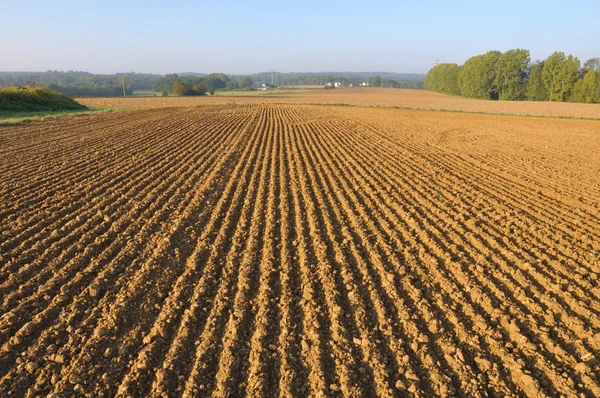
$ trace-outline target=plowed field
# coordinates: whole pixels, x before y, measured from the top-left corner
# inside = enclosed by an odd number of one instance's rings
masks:
[[[207,104],[254,103],[290,104],[321,104],[403,108],[408,109],[441,110],[462,112],[515,115],[528,115],[558,117],[600,119],[600,105],[594,104],[551,102],[514,101],[493,101],[468,99],[419,90],[408,90],[384,88],[342,88],[344,89],[302,91],[271,94],[243,95],[222,95],[210,97],[156,97],[102,98],[82,98],[77,100],[85,105],[114,108],[134,108],[139,109],[190,106],[195,106]]]
[[[250,103],[138,110],[84,116],[22,126],[0,127],[0,396],[186,396],[526,396],[600,396],[600,122],[381,109]]]

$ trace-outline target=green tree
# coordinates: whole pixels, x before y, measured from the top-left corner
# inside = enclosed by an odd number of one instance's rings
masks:
[[[157,79],[153,82],[152,89],[155,91],[163,91],[172,92],[172,88],[174,83],[179,80],[179,76],[176,74],[168,74],[163,77]]]
[[[194,85],[193,89],[196,94],[198,95],[202,95],[202,96],[206,94],[206,87],[202,84],[199,83],[199,84]]]
[[[586,71],[591,70],[589,69],[596,71],[596,72],[600,71],[600,58],[591,58],[584,63],[584,65],[583,69]]]
[[[573,100],[577,102],[588,103],[593,103],[597,101],[596,90],[597,84],[596,80],[597,78],[597,74],[594,69],[590,69],[584,74],[583,78],[578,80],[575,85],[573,92]]]
[[[227,82],[229,82],[229,78],[227,75],[220,73],[213,73],[203,77],[203,83],[209,91],[226,88]]]
[[[490,51],[485,54],[472,57],[467,60],[460,70],[459,77],[459,84],[461,93],[464,97],[483,99],[498,99],[498,89],[496,85],[496,64],[502,54],[498,51]]]
[[[381,76],[374,76],[369,79],[369,85],[372,87],[381,87]],[[331,79],[334,80],[336,79]]]
[[[543,62],[537,62],[531,66],[529,76],[526,85],[526,98],[531,101],[543,101],[547,100],[547,91],[542,78],[543,69],[544,65]]]
[[[596,85],[594,91],[594,97],[596,102],[600,103],[600,71],[596,72]]]
[[[238,77],[237,80],[238,88],[241,89],[246,89],[249,87],[253,87],[254,85],[254,83],[251,77],[246,76],[244,77]]]
[[[530,60],[529,50],[520,49],[512,49],[501,54],[496,63],[496,75],[495,84],[499,93],[499,99],[504,100],[519,100],[523,99],[524,95],[525,82],[527,77]]]
[[[370,86],[375,87],[381,87],[382,81],[381,77],[379,76],[374,76],[370,78],[369,81]]]
[[[180,81],[177,81],[173,84],[172,89],[172,93],[175,95],[181,96],[187,94],[189,90],[189,86],[188,86],[184,83]]]
[[[452,64],[446,63],[437,65],[430,70],[426,76],[424,86],[426,90],[442,93],[453,95],[461,95],[458,79],[460,68],[457,64]]]
[[[563,52],[555,52],[545,60],[542,76],[550,101],[565,101],[570,92],[573,90],[578,77],[578,73],[580,66],[580,61],[571,55],[566,56]]]

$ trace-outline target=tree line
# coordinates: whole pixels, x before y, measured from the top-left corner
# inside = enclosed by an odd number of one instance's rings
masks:
[[[180,75],[176,74],[169,74],[156,78],[153,83],[152,88],[155,91],[170,93],[178,95],[188,95],[193,94],[190,92],[181,94],[182,89],[185,93],[185,87],[190,88],[203,86],[205,92],[209,92],[213,93],[217,90],[224,89],[228,89],[232,90],[253,87],[254,83],[252,79],[242,77],[234,78],[222,73],[207,74],[209,75],[189,74]]]
[[[363,82],[369,82],[371,86],[416,89],[423,89],[423,84],[425,76],[421,74],[413,74],[382,72],[332,72],[326,73],[304,72],[292,72],[288,73],[272,72],[263,72],[251,75],[252,79],[261,84],[264,83],[270,84],[272,80],[274,84],[280,86],[297,86],[310,85],[314,86],[318,85],[323,86],[329,82],[339,82],[346,87],[352,84],[355,86]],[[380,82],[380,85],[373,84],[374,81]]]
[[[130,72],[114,74],[93,74],[88,72],[74,71],[63,71],[49,70],[45,72],[0,72],[0,86],[16,85],[25,86],[32,75],[35,77],[39,85],[55,84],[61,86],[76,86],[80,87],[91,86],[119,86],[119,76],[125,76],[130,83],[133,90],[151,90],[153,81],[160,75]]]
[[[370,86],[375,87],[399,88],[406,89],[413,89],[422,90],[424,87],[424,80],[396,80],[383,77],[379,75],[375,75],[366,80]],[[345,83],[350,83],[354,85],[358,85],[363,81],[355,79],[348,79]]]
[[[43,72],[0,72],[0,86],[37,86],[50,88],[50,89],[67,95],[80,97],[91,96],[101,97],[131,95],[134,90],[152,90],[152,83],[157,76],[152,74],[140,74],[132,72],[109,75],[107,74],[92,74],[87,72],[71,71],[49,71]]]
[[[106,97],[123,96],[124,94],[121,86],[113,85],[60,85],[51,83],[45,86],[54,91],[73,97]],[[125,88],[125,94],[129,95],[133,94],[132,86],[128,84]]]
[[[462,65],[447,63],[437,65],[428,72],[425,79],[425,89],[436,92],[478,99],[505,100],[519,100],[600,103],[600,58],[592,58],[581,65],[579,58],[556,51],[543,61],[530,62],[530,51],[522,49],[512,49],[505,52],[491,51],[470,58]]]
[[[425,75],[382,72],[365,72],[295,73],[265,72],[246,75],[230,75],[222,73],[201,74],[197,73],[186,73],[161,75],[136,73],[132,72],[113,74],[95,74],[77,71],[49,71],[43,72],[0,72],[0,86],[30,86],[34,80],[34,85],[41,87],[48,87],[58,92],[73,96],[117,96],[130,95],[136,90],[150,90],[169,95],[198,95],[207,92],[211,93],[218,90],[255,90],[263,84],[288,85],[296,86],[307,85],[324,85],[329,82],[338,82],[347,87],[351,84],[356,86],[363,82],[369,82],[370,86],[415,89],[423,89]],[[175,82],[184,85],[177,84],[174,91]],[[179,94],[183,90],[184,94]]]

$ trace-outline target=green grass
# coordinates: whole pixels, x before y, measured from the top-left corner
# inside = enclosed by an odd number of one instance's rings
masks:
[[[134,90],[131,96],[136,97],[147,97],[162,96],[162,92],[155,91],[149,90]]]
[[[70,97],[46,88],[9,86],[11,87],[0,88],[0,113],[50,112],[65,111],[77,111],[86,110],[87,108],[80,104]]]
[[[46,88],[9,86],[11,87],[0,88],[0,125],[27,123],[44,119],[61,117],[72,113],[81,114],[102,111],[106,109],[87,108],[70,97]]]
[[[68,117],[77,116],[100,112],[109,112],[115,110],[110,108],[90,107],[82,110],[66,111],[56,111],[34,112],[12,112],[0,111],[0,126],[7,125],[24,124],[36,121],[41,121],[50,119],[54,119],[62,117]]]

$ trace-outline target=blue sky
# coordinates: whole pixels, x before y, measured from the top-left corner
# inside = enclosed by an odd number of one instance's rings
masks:
[[[411,2],[324,1],[179,1],[69,1],[0,1],[0,71],[83,70],[98,73],[111,73],[127,71],[158,73],[195,72],[251,73],[272,70],[286,72],[353,71],[376,71],[425,73],[437,61],[462,63],[471,56],[493,50],[524,48],[531,50],[532,60],[544,58],[556,50],[572,53],[582,61],[600,55],[600,1],[592,1],[575,6],[565,1],[447,1]]]

